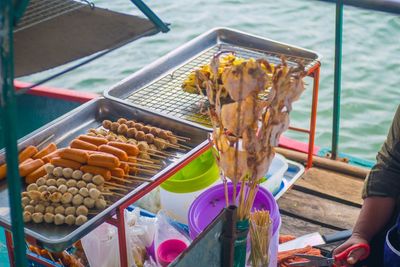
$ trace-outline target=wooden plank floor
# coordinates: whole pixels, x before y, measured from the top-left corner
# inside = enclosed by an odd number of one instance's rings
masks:
[[[278,202],[282,217],[282,221],[281,234],[290,234],[295,236],[299,236],[313,232],[319,232],[322,234],[330,234],[338,230],[351,229],[357,218],[362,203],[361,194],[363,183],[363,179],[319,168],[313,167],[305,172],[305,173],[295,184],[292,189],[287,192],[280,198]],[[332,244],[325,247],[330,250],[337,246],[337,244]]]

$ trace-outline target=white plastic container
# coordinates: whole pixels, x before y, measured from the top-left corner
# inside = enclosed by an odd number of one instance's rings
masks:
[[[274,195],[279,192],[279,190],[281,186],[284,174],[287,170],[288,168],[288,164],[284,156],[283,156],[279,154],[275,154],[275,156],[268,171],[266,175],[266,180],[260,184],[260,185],[268,190]]]

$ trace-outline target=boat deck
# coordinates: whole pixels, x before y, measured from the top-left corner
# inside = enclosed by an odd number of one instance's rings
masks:
[[[362,204],[361,193],[363,187],[364,179],[363,172],[368,173],[363,169],[359,169],[358,173],[350,175],[348,170],[341,171],[336,166],[335,170],[317,166],[309,169],[299,179],[292,188],[281,197],[278,202],[282,218],[281,234],[288,234],[298,236],[313,232],[319,232],[322,234],[329,234],[339,230],[352,229],[356,220]],[[333,243],[321,247],[328,250],[335,248],[338,244]],[[299,154],[296,154],[294,158],[291,151],[286,157],[299,160]],[[278,151],[281,153],[286,151]]]

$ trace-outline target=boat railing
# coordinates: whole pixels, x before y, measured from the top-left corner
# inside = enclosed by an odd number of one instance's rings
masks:
[[[336,3],[335,33],[335,52],[334,75],[334,87],[333,110],[333,124],[332,129],[331,152],[331,158],[336,159],[339,153],[339,139],[340,135],[339,131],[340,127],[340,116],[341,108],[340,110],[341,96],[341,81],[342,59],[342,44],[343,22],[343,9],[344,5],[348,5],[360,8],[378,11],[382,11],[394,14],[400,14],[400,0],[319,0],[326,2],[332,2]]]
[[[18,166],[17,133],[16,135],[16,94],[13,83],[14,73],[13,50],[13,26],[22,16],[29,2],[28,0],[2,0],[0,3],[0,23],[1,27],[0,44],[0,57],[1,61],[0,76],[0,82],[2,89],[1,103],[3,128],[5,133],[7,172],[7,182],[8,186],[12,221],[12,229],[14,250],[11,252],[15,255],[14,260],[15,266],[27,266],[25,238],[20,195],[21,185],[21,179],[19,179]],[[390,0],[336,0],[319,0],[323,1],[336,2],[335,61],[334,104],[332,148],[332,157],[336,158],[338,154],[340,115],[341,70],[342,48],[343,16],[343,5],[345,4],[368,9],[388,12],[396,14],[400,14],[400,1]],[[150,20],[156,19],[155,15],[147,9],[142,1],[136,0],[130,0],[134,3],[147,15]],[[160,20],[154,23],[161,28],[161,31],[167,31],[166,25],[160,25]],[[50,78],[59,77],[58,75]]]

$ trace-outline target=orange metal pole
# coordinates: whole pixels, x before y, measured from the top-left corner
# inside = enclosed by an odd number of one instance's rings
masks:
[[[312,107],[311,111],[310,130],[308,149],[307,169],[312,167],[313,156],[315,137],[316,124],[317,112],[318,97],[319,83],[320,67],[318,66],[313,73],[313,79],[314,77],[313,86]]]

